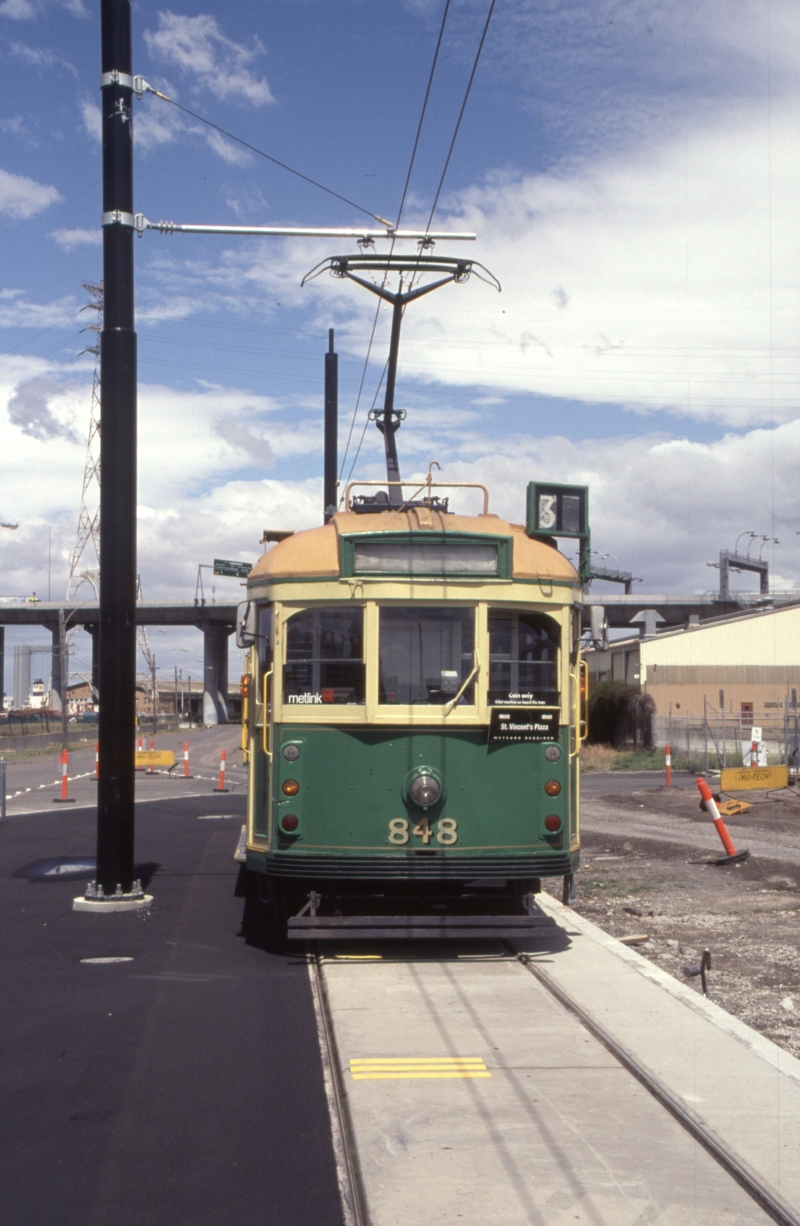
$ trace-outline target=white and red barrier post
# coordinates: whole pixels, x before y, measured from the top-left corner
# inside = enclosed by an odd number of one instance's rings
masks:
[[[151,760],[147,773],[151,775],[155,774],[155,767],[153,762]],[[155,739],[151,737],[150,742],[150,751],[153,752],[155,751]]]
[[[716,859],[715,863],[719,865],[745,861],[750,855],[749,850],[737,851],[722,817],[719,812],[716,802],[705,780],[698,778],[696,783],[706,810],[710,815],[725,849],[726,854]]]
[[[750,760],[749,766],[753,768],[758,766],[758,758],[759,742],[754,736],[751,741]]]
[[[95,743],[95,767],[94,776],[96,782],[99,778],[99,743]]]
[[[143,737],[139,735],[137,742],[137,752],[141,754],[143,751]],[[138,765],[135,769],[139,771],[144,770],[144,766]]]
[[[69,754],[68,749],[63,748],[60,756],[61,770],[61,796],[53,798],[53,803],[75,803],[74,798],[68,797],[68,782]]]
[[[230,790],[225,787],[226,755],[226,751],[224,748],[221,752],[219,775],[219,786],[212,790],[215,792],[227,792]]]
[[[671,747],[670,743],[667,743],[665,747],[665,762],[666,786],[670,788],[672,781],[672,770]]]
[[[183,747],[183,777],[186,779],[192,778],[189,771],[189,742],[184,740]]]

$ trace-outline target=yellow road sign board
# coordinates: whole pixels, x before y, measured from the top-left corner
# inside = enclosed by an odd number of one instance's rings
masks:
[[[720,786],[721,791],[732,792],[743,790],[768,789],[784,788],[788,786],[788,766],[727,768],[721,771]]]
[[[136,767],[163,766],[172,768],[175,764],[175,755],[173,751],[160,750],[162,751],[150,750],[152,751],[137,751],[135,755],[135,763]]]

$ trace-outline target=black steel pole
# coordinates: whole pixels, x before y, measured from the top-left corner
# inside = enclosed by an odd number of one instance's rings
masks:
[[[336,510],[338,499],[338,482],[337,478],[338,458],[338,356],[334,350],[334,328],[329,328],[329,349],[325,356],[324,452],[324,522],[328,522]]]
[[[100,341],[101,363],[101,506],[99,654],[99,751],[97,881],[108,895],[120,883],[126,893],[132,888],[134,861],[134,738],[136,634],[136,430],[137,362],[134,322],[132,76],[130,0],[101,0],[104,314]]]
[[[387,481],[392,482],[400,482],[400,474],[395,435],[400,423],[394,416],[394,398],[402,317],[405,303],[401,292],[394,298],[389,357],[387,367],[386,388],[382,426],[387,468]],[[402,489],[397,485],[390,485],[388,492],[390,505],[402,505]]]

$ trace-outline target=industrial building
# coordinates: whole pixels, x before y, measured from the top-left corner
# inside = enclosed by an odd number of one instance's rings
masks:
[[[655,702],[660,742],[670,717],[675,725],[688,720],[718,724],[721,719],[732,730],[737,727],[746,738],[753,724],[771,726],[777,735],[788,717],[794,722],[800,690],[800,604],[775,609],[769,606],[645,637],[623,639],[610,643],[606,649],[589,648],[586,652],[591,684],[611,679],[637,686],[651,695]]]

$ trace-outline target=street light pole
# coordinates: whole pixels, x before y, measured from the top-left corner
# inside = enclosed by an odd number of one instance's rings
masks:
[[[97,882],[108,896],[119,883],[126,894],[132,889],[134,862],[134,740],[136,636],[136,471],[137,349],[134,327],[132,66],[130,0],[101,0],[104,316],[100,342],[101,364],[101,522],[99,625],[99,749]]]

